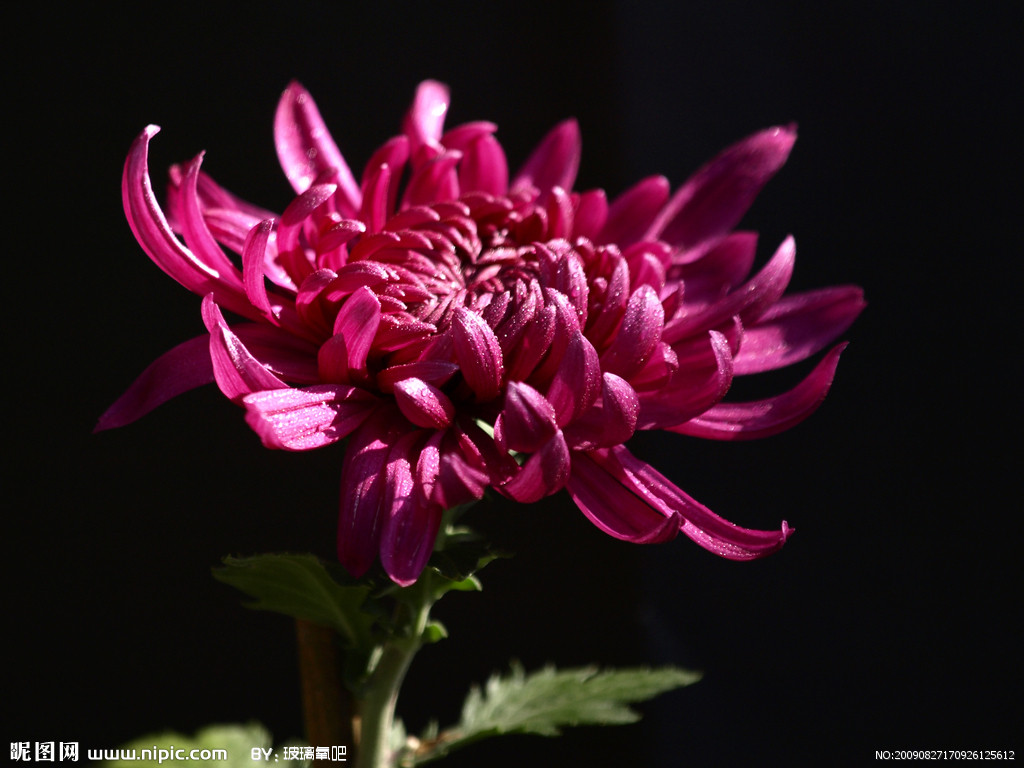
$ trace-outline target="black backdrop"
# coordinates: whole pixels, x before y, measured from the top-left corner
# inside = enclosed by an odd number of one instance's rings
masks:
[[[161,124],[152,155],[153,172],[207,149],[206,168],[226,187],[277,211],[291,198],[274,156],[271,126],[276,97],[291,77],[309,87],[353,168],[396,129],[418,80],[433,76],[453,87],[450,123],[492,119],[514,164],[555,121],[575,114],[585,137],[579,187],[603,186],[613,195],[645,174],[663,172],[675,185],[723,146],[765,125],[798,120],[801,134],[789,164],[768,186],[743,224],[761,230],[764,257],[790,231],[798,241],[795,289],[850,282],[864,286],[870,307],[852,329],[833,393],[811,421],[770,441],[735,445],[644,435],[631,446],[717,512],[750,527],[773,527],[784,517],[799,531],[782,553],[748,565],[721,561],[684,540],[650,549],[620,544],[594,530],[563,495],[526,509],[497,502],[474,514],[519,555],[484,571],[485,593],[451,597],[439,610],[453,636],[419,656],[398,709],[412,728],[455,719],[464,689],[516,656],[530,669],[539,665],[677,663],[705,670],[704,681],[646,707],[642,726],[582,730],[556,741],[520,737],[481,745],[451,760],[451,765],[746,765],[818,757],[842,764],[868,762],[881,749],[1020,749],[1020,639],[1011,617],[1020,613],[1019,502],[1018,392],[1021,61],[1015,50],[1019,17],[961,3],[643,2],[513,3],[342,3],[126,5],[95,12],[30,8],[4,12],[6,175],[5,384],[9,451],[3,462],[7,545],[3,609],[14,645],[4,668],[5,741],[74,741],[106,747],[159,728],[192,731],[209,722],[260,720],[280,739],[301,734],[293,634],[285,618],[240,609],[237,596],[208,576],[222,555],[277,550],[332,552],[341,450],[295,455],[264,451],[234,408],[212,388],[188,394],[126,429],[92,436],[94,420],[156,354],[202,331],[197,299],[158,271],[135,244],[120,210],[119,180],[124,153],[142,125]]]

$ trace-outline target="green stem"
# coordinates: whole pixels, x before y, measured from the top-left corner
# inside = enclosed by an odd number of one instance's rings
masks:
[[[388,639],[368,683],[366,696],[358,703],[359,731],[355,768],[395,768],[397,753],[391,747],[395,710],[401,685],[413,658],[423,644],[431,609],[441,593],[435,590],[435,574],[426,568],[416,583],[404,589],[403,610],[408,611],[410,633]],[[465,510],[461,506],[444,512],[435,543],[434,551],[441,551],[454,520]]]
[[[395,709],[400,688],[413,657],[422,645],[421,637],[430,606],[425,604],[421,612],[423,619],[417,626],[418,630],[414,636],[394,639],[386,645],[370,681],[368,695],[362,700],[360,708],[361,728],[356,768],[392,768],[394,761],[391,740]]]

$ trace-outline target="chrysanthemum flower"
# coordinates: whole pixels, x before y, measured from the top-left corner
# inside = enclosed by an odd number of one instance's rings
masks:
[[[793,391],[755,402],[721,402],[733,378],[794,364],[822,350],[847,328],[863,307],[862,292],[852,285],[784,296],[796,253],[790,237],[752,278],[756,234],[732,231],[763,185],[783,165],[795,140],[794,127],[773,127],[740,141],[702,168],[673,195],[665,178],[648,177],[609,202],[603,190],[573,191],[582,145],[573,119],[555,126],[511,178],[495,125],[478,121],[443,130],[450,95],[444,84],[421,83],[399,134],[378,148],[357,180],[332,139],[310,95],[296,82],[287,87],[277,108],[274,129],[278,157],[298,197],[278,216],[224,191],[200,169],[202,156],[172,170],[166,217],[152,191],[146,157],[156,126],[146,127],[130,149],[123,176],[124,211],[140,245],[162,270],[202,298],[202,318],[210,334],[186,342],[157,359],[101,419],[99,429],[123,425],[184,390],[215,380],[225,395],[245,408],[247,421],[267,447],[308,451],[346,438],[337,555],[348,571],[361,576],[379,555],[386,572],[400,585],[414,582],[430,557],[443,510],[481,497],[488,486],[517,501],[534,502],[565,488],[591,522],[613,537],[634,542],[668,541],[681,531],[708,550],[735,560],[757,558],[781,548],[791,530],[753,531],[728,523],[700,504],[623,446],[637,430],[657,429],[720,440],[758,438],[785,430],[810,414],[825,397],[842,347],[833,347]],[[222,309],[245,319],[228,324]]]

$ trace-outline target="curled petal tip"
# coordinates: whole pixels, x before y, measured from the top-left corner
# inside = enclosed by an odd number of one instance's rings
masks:
[[[129,424],[168,400],[187,391],[212,382],[214,377],[209,351],[208,335],[203,335],[180,344],[151,363],[131,386],[100,418],[94,429],[94,433]]]
[[[423,144],[430,144],[440,139],[450,100],[449,88],[444,84],[435,80],[425,80],[418,86],[414,100],[405,120],[405,130],[413,142],[414,150]]]
[[[275,145],[282,169],[297,193],[305,192],[318,178],[328,173],[336,176],[340,198],[339,203],[346,212],[358,211],[361,203],[360,189],[340,151],[333,139],[311,95],[297,81],[292,81],[283,92],[275,114],[274,127]]]
[[[544,138],[530,156],[512,183],[512,189],[527,187],[531,185],[542,191],[550,190],[556,186],[571,190],[575,181],[581,155],[581,137],[578,122],[571,118],[558,124]]]
[[[428,79],[421,82],[417,89],[416,98],[423,99],[426,103],[433,104],[434,112],[439,113],[447,110],[450,99],[450,92],[448,86],[444,83],[440,81],[432,79]]]
[[[774,147],[780,154],[783,162],[791,150],[798,136],[797,125],[794,121],[787,124],[776,126],[766,129],[756,136],[762,140],[766,140],[769,145]]]
[[[730,146],[696,172],[673,196],[659,213],[647,230],[646,237],[657,238],[683,249],[699,253],[713,246],[738,223],[764,185],[785,164],[796,138],[795,131],[787,127],[776,126],[756,133]]]

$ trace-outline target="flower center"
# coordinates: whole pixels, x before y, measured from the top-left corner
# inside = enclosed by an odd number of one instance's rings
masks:
[[[479,314],[495,329],[510,308],[537,293],[546,282],[543,265],[544,255],[556,248],[564,258],[569,243],[556,246],[547,239],[547,222],[542,210],[530,201],[470,194],[457,201],[402,211],[387,223],[386,230],[410,246],[388,256],[387,260],[407,273],[415,287],[405,305],[410,314],[443,330],[450,326],[452,313],[461,305]],[[380,259],[384,254],[377,253],[373,258]]]

